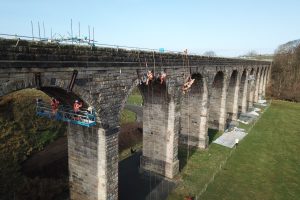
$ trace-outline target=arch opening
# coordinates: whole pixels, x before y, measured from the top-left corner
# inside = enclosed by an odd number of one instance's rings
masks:
[[[265,99],[266,88],[267,76],[267,70],[268,72],[267,68],[267,66],[264,70],[264,73],[262,83],[262,90],[261,99]]]
[[[208,126],[210,129],[219,130],[224,130],[225,122],[224,118],[225,106],[225,100],[226,96],[224,90],[224,85],[225,87],[224,80],[224,73],[220,71],[215,75],[213,82],[211,90],[210,102],[209,111],[209,122]]]
[[[180,122],[181,126],[180,133],[180,144],[182,144],[199,148],[206,148],[208,144],[207,125],[207,108],[208,94],[206,82],[205,78],[200,74],[193,74],[191,79],[196,79],[190,89],[190,91],[183,95],[181,105],[181,117]]]
[[[241,77],[240,82],[239,92],[238,105],[238,112],[241,113],[245,113],[247,109],[247,104],[246,106],[247,98],[247,75],[246,70],[244,70]]]
[[[229,126],[229,125],[232,121],[237,119],[237,106],[238,94],[238,72],[237,70],[234,70],[231,75],[230,80],[228,85],[226,101],[226,110],[227,114],[226,121],[226,125]]]
[[[255,86],[254,88],[255,84],[255,78],[256,80],[254,69],[252,68],[249,75],[248,84],[248,107],[247,109],[249,110],[253,108],[253,102],[254,96]]]
[[[259,88],[261,76],[262,70],[261,68],[257,68],[255,79],[255,89],[253,102],[256,102],[254,103],[258,102],[259,94]]]
[[[119,199],[145,199],[151,192],[158,192],[160,196],[168,196],[168,191],[162,189],[162,184],[171,188],[174,187],[173,183],[156,174],[165,174],[167,157],[167,151],[168,145],[165,139],[165,123],[166,113],[169,108],[169,104],[170,100],[165,83],[161,84],[159,82],[153,81],[147,85],[134,82],[129,91],[128,96],[124,98],[120,119],[119,150]],[[124,111],[127,113],[125,118],[130,118],[129,120],[124,118]],[[130,116],[134,112],[136,117]]]

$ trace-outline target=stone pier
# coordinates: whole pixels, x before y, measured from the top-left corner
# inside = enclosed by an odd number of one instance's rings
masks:
[[[225,128],[226,120],[226,105],[227,87],[226,80],[227,82],[227,78],[224,73],[224,72],[220,71],[214,76],[211,88],[210,97],[209,102],[210,100],[208,127],[212,129],[218,130],[222,130],[222,132]]]
[[[238,103],[239,95],[242,95],[240,94],[239,93],[239,88],[240,81],[237,70],[234,70],[231,75],[228,87],[226,101],[227,120],[228,123],[232,121],[237,120],[238,108]]]
[[[253,107],[253,101],[255,89],[255,81],[256,77],[255,76],[254,69],[252,69],[249,76],[248,81],[248,109],[252,109]]]
[[[247,92],[248,85],[248,81],[247,79],[248,75],[247,71],[244,71],[242,75],[241,80],[239,95],[239,112],[241,113],[245,113],[247,110],[247,102],[248,90]]]
[[[107,130],[97,127],[93,127],[89,128],[77,125],[69,124],[68,127],[68,156],[69,170],[70,200],[118,200],[118,129],[111,130]]]
[[[178,148],[178,142],[179,122],[180,110],[179,99],[173,95],[167,94],[165,85],[156,84],[152,84],[143,88],[144,101],[143,112],[143,154],[141,158],[141,169],[144,170],[153,172],[172,179],[179,171]]]
[[[191,77],[196,80],[195,81],[191,88],[189,92],[183,95],[181,105],[181,114],[180,119],[181,117],[180,125],[181,123],[180,138],[180,143],[183,144],[204,149],[208,146],[207,124],[208,110],[208,93],[206,79],[199,74],[195,74]]]
[[[261,78],[262,68],[258,68],[257,71],[256,75],[255,90],[254,95],[253,102],[258,102],[259,98],[259,91]]]

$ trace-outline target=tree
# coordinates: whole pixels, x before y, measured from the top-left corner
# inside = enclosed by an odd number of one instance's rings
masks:
[[[254,50],[249,51],[245,56],[248,57],[253,57],[258,55],[258,53]]]
[[[203,53],[203,56],[214,57],[216,57],[217,56],[215,52],[213,51],[207,51]]]
[[[300,102],[300,46],[299,42],[297,45],[289,45],[293,43],[289,42],[279,46],[274,57],[272,68],[272,84],[270,92],[272,96],[276,98],[281,99]]]

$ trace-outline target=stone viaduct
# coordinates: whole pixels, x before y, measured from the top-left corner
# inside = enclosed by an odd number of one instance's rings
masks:
[[[230,121],[237,119],[239,113],[245,112],[252,107],[253,103],[264,97],[271,69],[271,63],[262,61],[208,57],[190,55],[165,53],[71,45],[1,39],[0,44],[0,97],[14,91],[26,88],[37,88],[52,96],[59,98],[64,97],[67,104],[69,99],[80,98],[88,105],[94,106],[97,114],[97,125],[90,128],[68,124],[68,149],[70,192],[72,200],[84,199],[89,200],[114,200],[118,198],[118,136],[120,124],[120,113],[126,103],[128,95],[137,86],[143,95],[143,154],[141,158],[141,169],[151,171],[171,179],[179,172],[178,145],[179,141],[203,149],[208,147],[208,128],[223,130]],[[167,81],[163,84],[153,81],[147,86],[139,83],[139,79],[149,68],[157,73],[163,70],[167,73]],[[185,79],[190,73],[195,81],[188,93],[183,94],[181,88]],[[74,88],[70,87],[71,77],[77,73]]]

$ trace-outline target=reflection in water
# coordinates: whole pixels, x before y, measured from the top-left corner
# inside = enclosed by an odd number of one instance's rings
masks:
[[[139,168],[141,152],[138,152],[126,159],[121,161],[119,164],[119,200],[161,200],[166,199],[168,195],[175,186],[175,183],[169,180],[167,180],[162,177],[158,175],[154,175],[153,173],[139,173]]]

